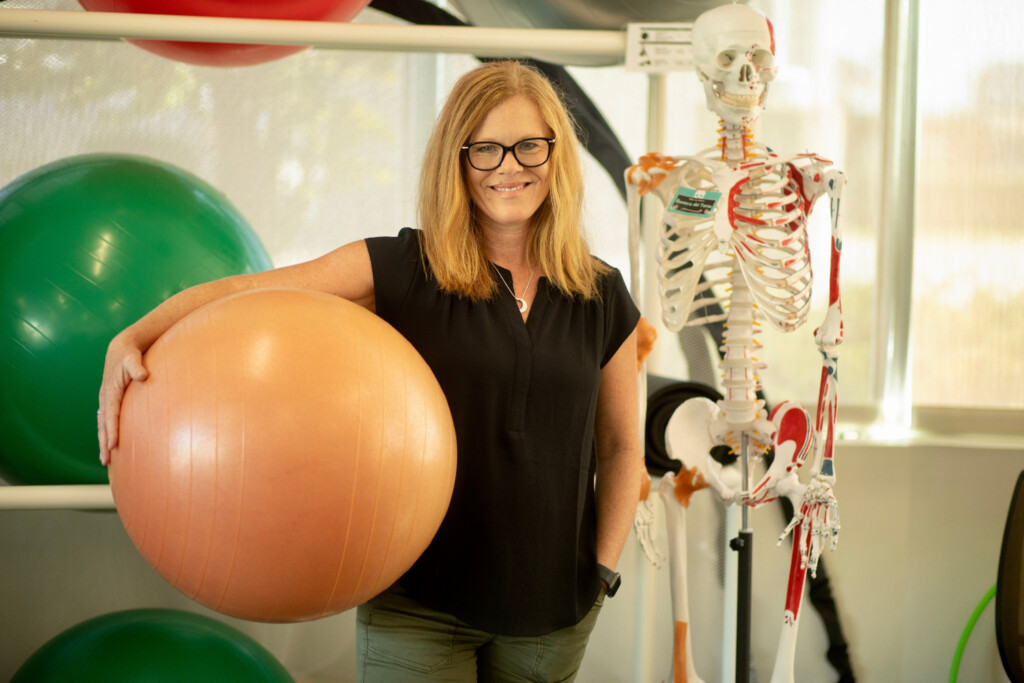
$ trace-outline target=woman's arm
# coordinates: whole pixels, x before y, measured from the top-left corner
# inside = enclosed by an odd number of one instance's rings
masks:
[[[636,363],[636,349],[637,333],[635,329],[602,370],[601,382],[598,399],[596,427],[597,461],[596,488],[597,523],[597,562],[610,568],[615,568],[629,534],[639,498],[642,469],[639,423],[638,383]]]
[[[357,303],[373,311],[375,302],[372,271],[366,243],[361,240],[341,247],[315,260],[254,274],[233,276],[194,286],[169,298],[139,320],[115,336],[108,346],[99,397],[98,430],[101,464],[109,464],[111,450],[117,445],[120,407],[126,388],[130,381],[143,381],[149,375],[142,362],[142,356],[156,340],[177,322],[203,305],[238,292],[252,289],[282,287],[314,290],[333,294]]]

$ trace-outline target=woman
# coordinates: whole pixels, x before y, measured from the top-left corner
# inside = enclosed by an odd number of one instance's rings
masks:
[[[116,444],[119,407],[128,381],[146,379],[141,355],[172,324],[203,304],[238,291],[258,287],[299,287],[332,293],[366,306],[398,329],[420,351],[445,391],[457,430],[458,462],[455,491],[447,515],[429,549],[397,584],[357,610],[360,681],[573,680],[631,525],[641,480],[636,373],[636,311],[618,273],[590,255],[580,230],[582,183],[574,128],[558,96],[541,75],[516,62],[484,64],[461,78],[451,93],[428,145],[420,183],[420,231],[405,228],[396,236],[360,240],[305,264],[203,284],[177,294],[113,339],[108,350],[100,396],[99,439],[104,464]]]

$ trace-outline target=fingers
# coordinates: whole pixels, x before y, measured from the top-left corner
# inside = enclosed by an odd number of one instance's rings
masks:
[[[127,387],[133,381],[145,381],[149,374],[142,361],[142,353],[137,349],[133,348],[124,353],[120,360],[111,362],[111,355],[108,350],[107,367],[99,394],[99,408],[97,415],[98,440],[100,448],[99,458],[102,465],[109,465],[113,449],[117,447],[119,440],[119,421],[121,406]]]
[[[118,401],[111,406],[110,411],[105,411],[103,415],[106,435],[106,444],[108,451],[112,451],[118,444],[119,438],[119,423],[120,401]]]
[[[101,464],[106,466],[110,463],[112,450],[118,445],[118,431],[120,407],[120,402],[123,395],[123,389],[116,399],[101,400],[101,409],[97,412],[98,432],[98,438],[100,449],[99,459]]]
[[[110,415],[116,410],[120,403],[120,396],[113,400],[110,395],[117,391],[115,387],[111,387],[109,382],[105,380],[100,392],[99,409],[97,413],[98,445],[100,449],[99,458],[101,465],[106,466],[110,463],[112,449],[116,444],[116,431],[117,425],[116,420],[111,426]],[[119,395],[124,395],[122,390]]]
[[[106,466],[110,463],[110,452],[107,443],[105,422],[101,409],[97,414],[98,441],[100,450],[99,459],[101,465]]]
[[[141,360],[141,354],[135,352],[126,356],[122,364],[121,374],[102,408],[102,413],[104,417],[104,428],[106,436],[106,448],[111,452],[119,443],[119,419],[122,402],[128,385],[133,381],[144,381],[149,375]]]
[[[124,363],[125,369],[130,379],[137,381],[143,381],[148,378],[148,371],[143,364],[141,355],[137,352],[126,357]]]

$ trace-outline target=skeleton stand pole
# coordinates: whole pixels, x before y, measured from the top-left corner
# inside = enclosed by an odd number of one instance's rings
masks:
[[[733,550],[738,551],[736,657],[736,683],[748,683],[750,667],[751,615],[752,567],[752,531],[749,525],[749,507],[742,505],[742,525],[738,535],[730,544]],[[741,437],[742,490],[749,490],[749,467],[747,434],[743,433]]]

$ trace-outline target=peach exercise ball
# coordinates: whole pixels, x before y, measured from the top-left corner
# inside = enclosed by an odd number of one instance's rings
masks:
[[[109,475],[117,511],[130,537],[149,564],[174,587],[202,605],[231,617],[267,622],[306,621],[338,613],[368,600],[398,579],[428,546],[446,513],[454,483],[456,450],[454,428],[443,392],[423,359],[396,330],[360,306],[331,295],[290,289],[246,291],[212,303],[187,316],[156,341],[144,357],[150,378],[129,384],[122,407],[119,447],[113,452]]]

